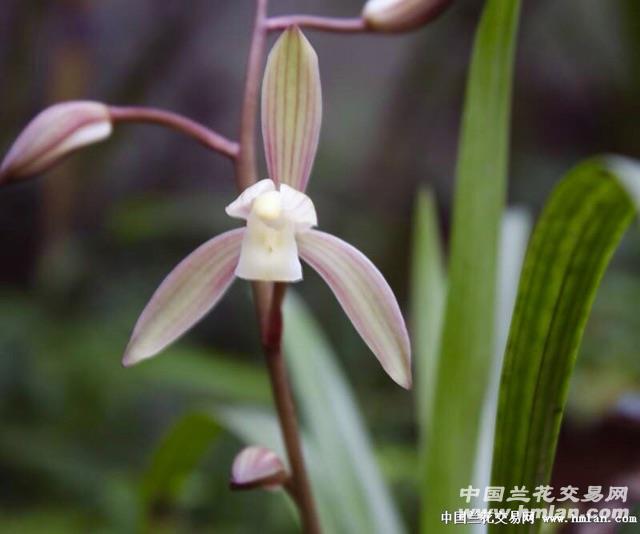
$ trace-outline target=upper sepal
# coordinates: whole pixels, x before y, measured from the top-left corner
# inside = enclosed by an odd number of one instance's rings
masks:
[[[130,366],[157,354],[194,325],[216,304],[232,283],[240,252],[241,243],[245,230],[241,228],[224,233],[206,242],[188,256],[166,277],[145,308],[137,322],[123,358],[123,365]]]
[[[351,245],[331,235],[315,230],[310,230],[298,236],[299,256],[318,272],[331,288],[342,307],[358,332],[378,359],[385,370],[393,380],[408,390],[412,384],[411,365],[411,348],[406,326],[394,294],[382,275],[369,259]]]
[[[107,106],[98,102],[84,101],[72,101],[54,105],[44,110],[33,119],[22,132],[11,147],[0,167],[0,183],[26,177],[45,171],[69,153],[87,145],[101,141],[109,137],[112,131],[112,124]]]
[[[398,32],[407,31],[418,28],[437,17],[451,4],[453,0],[369,0],[365,5],[362,14],[363,18],[370,29],[382,32]]]
[[[301,192],[305,191],[317,150],[322,116],[322,102],[320,78],[317,55],[309,42],[296,26],[285,31],[274,45],[267,62],[262,90],[262,125],[266,159],[270,177],[277,183],[286,184]]]
[[[275,489],[280,486],[284,485],[289,477],[283,463],[277,455],[272,451],[264,447],[256,446],[250,446],[243,449],[235,458],[232,466],[230,484],[232,489],[244,490],[257,488],[270,489]]]

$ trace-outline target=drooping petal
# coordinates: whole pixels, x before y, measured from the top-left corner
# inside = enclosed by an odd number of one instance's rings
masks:
[[[245,230],[241,228],[224,233],[203,244],[188,256],[166,277],[145,308],[137,322],[123,359],[123,365],[130,366],[155,355],[179,337],[196,323],[219,301],[234,279],[234,272],[238,261],[242,238]]]
[[[225,208],[227,215],[234,218],[247,219],[250,213],[253,202],[256,198],[264,193],[277,190],[274,183],[271,179],[263,179],[244,190],[239,197]]]
[[[280,191],[282,198],[282,205],[287,218],[294,223],[296,231],[304,231],[318,224],[315,207],[311,199],[305,194],[300,192],[285,184],[281,184]]]
[[[15,141],[0,167],[0,182],[21,178],[45,171],[68,153],[90,144],[106,139],[112,133],[112,125],[108,110],[104,104],[88,101],[73,101],[54,105],[44,110],[31,121]]]
[[[381,274],[369,259],[351,245],[331,235],[315,230],[311,230],[298,236],[298,244],[300,257],[316,270],[331,288],[342,307],[354,326],[391,378],[403,387],[409,389],[411,385],[411,353],[409,337],[399,306],[391,289]]]
[[[243,449],[235,458],[232,466],[231,479],[230,484],[233,489],[251,489],[259,487],[267,489],[274,489],[283,484],[288,476],[282,461],[273,451],[264,447],[256,446],[251,446]]]
[[[262,90],[262,125],[266,159],[270,177],[277,183],[287,184],[299,191],[305,191],[316,153],[321,125],[322,111],[321,87],[317,55],[308,41],[296,26],[284,32],[274,46],[268,58]]]

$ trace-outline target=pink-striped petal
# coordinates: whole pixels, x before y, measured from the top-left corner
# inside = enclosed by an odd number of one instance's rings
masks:
[[[236,266],[238,262],[243,235],[245,230],[241,228],[224,233],[205,243],[188,256],[166,277],[145,308],[137,322],[123,358],[123,365],[130,366],[157,354],[198,322],[220,299],[232,283]]]
[[[410,343],[405,323],[393,292],[381,274],[369,259],[354,247],[332,235],[315,230],[311,230],[298,235],[298,244],[300,257],[316,270],[331,288],[342,307],[354,326],[391,378],[407,390],[411,387],[411,354]]]
[[[236,457],[233,463],[230,483],[233,489],[251,489],[259,487],[267,489],[274,489],[283,484],[288,477],[287,473],[283,464],[279,457],[272,451],[264,447],[256,446],[251,446],[243,449]]]
[[[17,138],[0,166],[0,183],[37,174],[46,170],[68,154],[80,148],[106,139],[112,133],[112,125],[108,109],[104,104],[90,101],[71,101],[57,104],[45,109],[32,120]]]
[[[270,178],[276,182],[286,184],[299,191],[305,191],[314,160],[318,144],[322,114],[322,103],[320,79],[317,56],[314,50],[299,28],[293,27],[284,32],[274,46],[268,58],[262,90],[262,126],[267,164]]]

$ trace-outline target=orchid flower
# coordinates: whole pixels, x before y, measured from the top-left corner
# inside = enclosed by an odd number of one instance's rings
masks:
[[[246,220],[246,227],[226,232],[203,244],[180,263],[158,288],[137,322],[123,360],[126,367],[155,355],[189,329],[215,306],[236,277],[248,280],[276,282],[295,282],[303,279],[300,258],[318,272],[331,289],[354,326],[391,378],[406,389],[411,387],[411,363],[409,338],[399,306],[390,287],[371,261],[355,248],[336,237],[314,229],[318,223],[314,203],[305,193],[318,145],[322,111],[321,89],[317,55],[298,27],[292,27],[283,33],[269,55],[262,88],[262,127],[269,178],[259,181],[245,190],[225,211],[232,217]]]

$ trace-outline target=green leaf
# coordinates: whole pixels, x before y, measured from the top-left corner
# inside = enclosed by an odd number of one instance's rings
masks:
[[[443,510],[455,510],[460,506],[459,489],[471,483],[482,408],[495,346],[494,327],[498,241],[506,188],[511,94],[514,53],[520,7],[520,0],[487,0],[476,36],[467,89],[458,161],[448,291],[440,361],[436,383],[434,417],[429,436],[422,513],[423,532],[435,533],[448,528],[439,520]],[[460,525],[456,525],[456,532],[467,531]]]
[[[176,344],[155,360],[129,371],[159,389],[171,388],[196,394],[214,396],[224,401],[253,402],[264,404],[271,403],[270,388],[266,372],[257,365],[248,364],[233,356]]]
[[[195,412],[181,417],[163,439],[155,451],[150,464],[142,479],[141,487],[142,510],[147,522],[149,521],[154,508],[158,506],[166,506],[174,503],[186,479],[200,461],[220,432],[220,427],[211,416],[205,413]]]
[[[446,294],[446,277],[440,231],[435,200],[430,192],[420,191],[416,202],[414,230],[411,286],[412,290],[411,306],[412,310],[412,331],[413,351],[416,370],[416,386],[421,466],[424,469],[428,452],[427,445],[428,429],[433,418],[433,401],[438,364],[439,348]]]
[[[531,230],[531,218],[528,212],[521,208],[509,208],[503,218],[500,243],[498,288],[496,312],[496,348],[491,364],[490,380],[484,404],[480,433],[476,457],[476,467],[473,485],[484,488],[490,484],[495,424],[501,373],[508,334],[514,308],[522,266]]]
[[[625,230],[629,225],[639,204],[637,194],[640,189],[640,166],[627,159],[609,158],[589,160],[572,170],[553,192],[539,220],[529,245],[524,265],[503,368],[496,428],[492,477],[493,484],[510,487],[523,485],[530,489],[549,482],[570,380],[587,319],[599,284],[608,263]],[[525,526],[502,527],[499,532],[537,532],[539,525]]]
[[[337,359],[321,329],[300,299],[290,290],[285,302],[284,345],[287,361],[302,417],[322,469],[318,474],[329,491],[330,505],[341,526],[340,532],[360,533],[364,532],[392,534],[405,531],[403,527],[373,454],[373,449],[362,417],[358,409],[348,384],[337,363]]]

